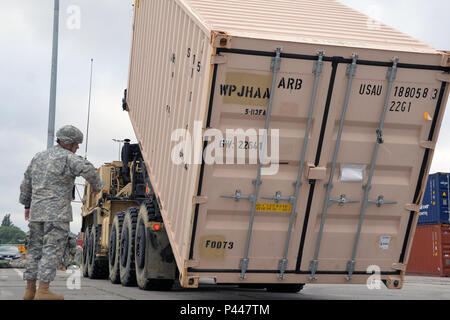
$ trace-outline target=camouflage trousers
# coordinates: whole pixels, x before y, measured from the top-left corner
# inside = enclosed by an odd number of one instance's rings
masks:
[[[69,222],[29,222],[29,228],[30,232],[29,237],[29,241],[27,249],[26,264],[26,270],[23,276],[23,280],[41,280],[47,282],[53,281],[56,275],[56,269],[62,258],[67,242],[67,240],[70,230]]]

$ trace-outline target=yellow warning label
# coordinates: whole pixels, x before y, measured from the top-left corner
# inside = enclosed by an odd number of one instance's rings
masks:
[[[292,209],[292,204],[286,204],[266,203],[257,203],[256,206],[256,211],[261,212],[273,212],[290,213]]]

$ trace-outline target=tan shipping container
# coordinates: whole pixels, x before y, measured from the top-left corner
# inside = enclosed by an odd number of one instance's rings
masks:
[[[144,158],[151,183],[158,200],[183,287],[197,287],[199,277],[215,278],[218,283],[365,283],[375,270],[389,288],[401,288],[425,184],[449,93],[449,55],[375,21],[333,0],[246,0],[136,0],[129,80],[126,99],[126,106]],[[250,161],[253,150],[267,151],[269,164],[263,166]],[[233,138],[226,137],[226,129],[242,129],[248,136]],[[201,161],[203,150],[214,150],[216,163]],[[220,163],[220,150],[234,154],[231,158],[233,164]],[[191,141],[192,150],[177,147],[182,140]],[[276,129],[279,134],[279,158],[271,157],[277,150]],[[255,142],[250,135],[255,132],[262,135]],[[267,174],[268,167],[275,169],[275,174]],[[260,129],[267,129],[267,144],[263,133]]]

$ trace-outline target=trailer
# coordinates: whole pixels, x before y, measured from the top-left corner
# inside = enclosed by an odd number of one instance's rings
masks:
[[[401,289],[425,185],[449,94],[450,54],[433,48],[332,0],[305,1],[285,0],[234,1],[192,0],[140,0],[135,5],[129,79],[122,106],[128,113],[138,141],[132,158],[125,156],[122,161],[108,166],[108,187],[83,210],[83,230],[89,244],[85,260],[105,271],[101,275],[124,285],[136,284],[143,289],[170,287],[177,278],[183,288],[197,288],[200,278],[214,278],[216,283],[264,287],[269,290],[298,292],[305,284],[365,284],[375,271],[388,288]]]

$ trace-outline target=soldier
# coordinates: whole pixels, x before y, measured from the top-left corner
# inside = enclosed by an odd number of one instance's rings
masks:
[[[75,179],[78,175],[84,177],[91,185],[95,193],[100,192],[103,185],[95,168],[90,162],[75,154],[83,140],[83,135],[81,131],[71,125],[62,127],[56,134],[57,145],[37,154],[33,158],[24,175],[24,179],[20,187],[20,201],[25,207],[25,219],[29,221],[30,236],[27,251],[26,268],[23,279],[27,281],[24,300],[64,300],[63,296],[52,293],[49,289],[50,282],[54,280],[57,266],[61,260],[67,242],[68,234],[70,230],[69,225],[72,220],[72,211],[71,202]],[[38,289],[36,291],[36,280],[40,280]]]
[[[70,232],[68,236],[68,238],[64,251],[62,259],[61,264],[64,269],[68,268],[72,262],[75,262],[75,257],[77,253],[77,246],[76,235]]]

